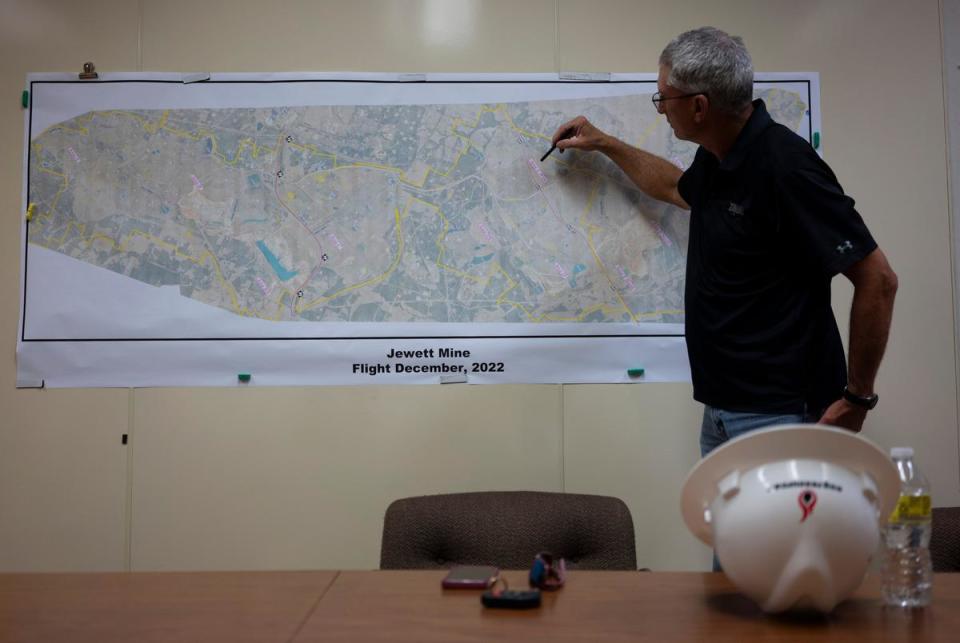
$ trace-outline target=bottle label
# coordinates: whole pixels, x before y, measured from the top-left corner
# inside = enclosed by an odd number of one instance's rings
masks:
[[[927,519],[931,517],[931,498],[929,495],[911,496],[901,495],[890,517],[889,521],[915,520],[920,519]]]

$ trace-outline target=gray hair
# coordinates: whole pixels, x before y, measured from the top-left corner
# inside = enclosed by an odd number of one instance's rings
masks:
[[[711,104],[722,112],[734,114],[743,110],[751,102],[753,94],[753,71],[751,58],[741,38],[712,27],[702,27],[679,35],[666,46],[660,56],[659,64],[670,69],[667,82],[677,89],[687,93],[706,93]]]

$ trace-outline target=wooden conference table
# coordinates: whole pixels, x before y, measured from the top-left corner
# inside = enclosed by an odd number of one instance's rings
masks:
[[[170,641],[212,642],[403,641],[692,641],[946,641],[960,641],[960,574],[936,574],[933,606],[913,611],[881,607],[877,579],[869,577],[855,595],[828,616],[814,614],[766,615],[738,593],[721,573],[570,572],[566,588],[545,595],[541,608],[527,611],[493,610],[481,607],[478,590],[442,590],[442,571],[307,571],[295,572],[110,573],[106,574],[0,574],[0,640],[34,643],[55,642]],[[524,587],[525,572],[505,572],[512,587]]]

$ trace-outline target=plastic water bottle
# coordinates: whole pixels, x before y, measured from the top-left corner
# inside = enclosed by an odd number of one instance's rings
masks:
[[[930,603],[933,575],[929,548],[931,529],[931,506],[930,485],[915,465],[913,448],[897,447],[890,450],[890,454],[899,472],[901,483],[901,494],[883,532],[882,590],[883,600],[887,605],[903,607],[923,607]]]

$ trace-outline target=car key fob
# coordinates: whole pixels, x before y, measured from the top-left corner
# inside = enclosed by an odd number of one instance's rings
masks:
[[[527,609],[539,607],[541,603],[541,593],[539,589],[534,589],[530,590],[513,590],[491,591],[484,592],[481,597],[482,604],[487,607],[494,608],[517,609]]]

